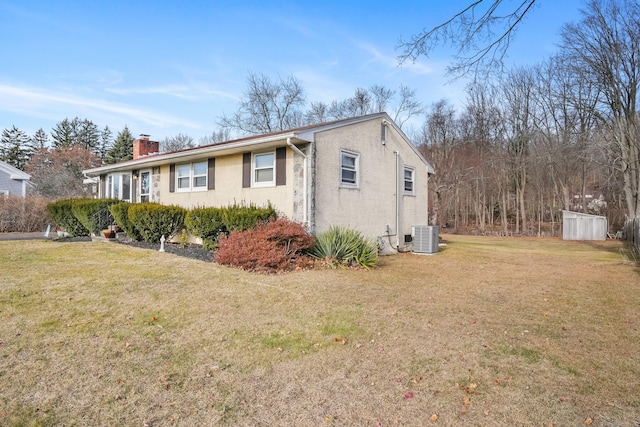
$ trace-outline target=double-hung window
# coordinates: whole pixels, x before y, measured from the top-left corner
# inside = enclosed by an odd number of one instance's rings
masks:
[[[177,165],[176,170],[177,191],[198,191],[207,189],[207,161],[203,162]]]
[[[343,187],[358,188],[359,170],[359,155],[358,153],[346,150],[341,150],[340,155],[340,185]]]
[[[267,186],[275,186],[275,152],[264,153],[254,154],[252,165],[253,169],[252,174],[252,186],[256,187]]]
[[[409,195],[415,195],[415,170],[413,167],[405,166],[404,169],[404,194]]]

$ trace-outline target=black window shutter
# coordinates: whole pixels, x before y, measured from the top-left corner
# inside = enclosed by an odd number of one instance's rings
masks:
[[[242,184],[243,188],[247,188],[251,186],[251,152],[247,153],[243,153],[242,180]]]
[[[170,169],[169,180],[169,191],[171,192],[175,192],[175,164],[170,164],[169,169]]]
[[[286,185],[286,147],[281,147],[276,149],[276,185]]]
[[[208,167],[207,186],[208,190],[214,190],[215,188],[215,158],[209,158],[208,161]]]

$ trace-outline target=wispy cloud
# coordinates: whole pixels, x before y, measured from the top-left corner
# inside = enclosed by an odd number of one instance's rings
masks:
[[[109,87],[104,89],[107,92],[122,95],[142,94],[143,95],[161,95],[174,97],[186,100],[194,100],[198,99],[198,96],[192,92],[190,87],[183,85],[169,85],[165,86],[144,87],[128,88]]]
[[[37,88],[12,86],[0,84],[0,110],[13,113],[29,113],[37,118],[55,111],[58,115],[67,110],[92,112],[97,115],[106,113],[113,116],[119,116],[126,122],[134,121],[158,127],[170,127],[175,126],[199,129],[201,125],[195,122],[149,109],[144,109],[100,99],[89,98],[66,93],[48,91]]]
[[[407,70],[416,75],[428,75],[432,74],[436,71],[433,67],[419,61],[406,63],[401,66],[399,65],[397,56],[384,53],[374,45],[365,42],[353,41],[354,46],[363,51],[370,56],[367,64],[376,63],[381,64],[389,70],[398,71],[401,69]]]

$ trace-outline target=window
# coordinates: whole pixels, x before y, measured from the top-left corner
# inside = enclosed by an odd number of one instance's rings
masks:
[[[341,161],[340,182],[341,186],[345,187],[349,187],[358,188],[359,154],[351,151],[341,150]]]
[[[151,175],[149,171],[145,171],[140,173],[140,202],[146,202],[150,201],[150,175]]]
[[[131,201],[131,175],[128,173],[121,174],[113,174],[109,175],[107,180],[106,197],[116,199],[127,201]]]
[[[198,191],[207,189],[207,174],[208,168],[206,160],[205,162],[177,165],[176,168],[177,191]]]
[[[411,167],[405,166],[404,169],[404,194],[414,195],[414,183],[415,169]]]
[[[253,180],[253,186],[257,187],[264,186],[271,186],[275,185],[275,153],[273,152],[267,153],[255,154],[252,164],[253,168],[252,176]]]

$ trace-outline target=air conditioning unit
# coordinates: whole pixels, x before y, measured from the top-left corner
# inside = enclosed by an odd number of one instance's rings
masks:
[[[439,226],[430,226],[418,225],[412,227],[413,243],[413,252],[417,254],[434,254],[438,252],[439,244]]]

